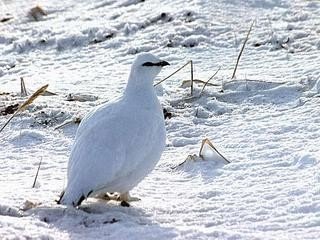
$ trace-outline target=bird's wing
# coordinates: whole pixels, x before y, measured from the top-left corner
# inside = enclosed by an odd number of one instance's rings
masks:
[[[113,114],[114,110],[115,109],[122,104],[122,98],[118,98],[114,100],[104,104],[102,104],[96,107],[89,112],[81,121],[76,134],[76,138],[80,136],[85,130],[86,129],[91,126],[93,122],[98,121],[100,120],[98,119],[102,119],[106,116],[109,116]]]
[[[115,108],[117,112],[111,113],[114,109],[108,109],[103,114],[95,113],[87,119],[75,141],[69,161],[68,172],[68,180],[74,187],[84,189],[84,191],[90,191],[97,188],[103,187],[120,177],[125,175],[132,171],[140,161],[144,159],[149,150],[149,141],[153,134],[153,130],[148,128],[152,119],[144,119],[129,110],[126,112],[119,108]],[[144,149],[142,149],[136,146],[144,146]]]

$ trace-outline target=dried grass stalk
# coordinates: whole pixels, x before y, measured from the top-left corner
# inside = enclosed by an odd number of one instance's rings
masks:
[[[199,153],[199,155],[202,159],[203,157],[201,153],[205,144],[207,144],[221,157],[228,163],[232,163],[224,157],[214,146],[209,139],[205,138],[207,139],[203,139],[202,142],[201,147]]]
[[[175,74],[181,70],[189,64],[190,64],[191,61],[188,61],[188,62],[174,72],[168,76],[157,83],[154,84],[154,86],[156,86],[163,82]]]
[[[203,84],[203,85],[205,84],[209,86],[220,86],[219,84],[209,83],[208,81],[204,81],[199,79],[194,79],[193,82],[196,83]],[[181,87],[189,87],[191,83],[191,80],[184,80],[180,86]]]
[[[254,23],[254,21],[253,21],[248,32],[245,40],[239,53],[236,64],[234,70],[233,74],[231,79],[234,79],[235,77],[236,72],[240,59],[244,49],[249,37],[251,31]]]
[[[48,84],[45,85],[39,89],[26,100],[16,111],[7,121],[2,127],[0,130],[0,132],[4,129],[13,118],[20,112],[24,110],[25,110],[25,108],[31,104],[34,100],[45,92],[48,86]]]
[[[191,59],[190,64],[191,69],[190,67],[191,79],[191,87],[190,85],[191,91],[191,96],[193,96],[193,83],[194,79],[192,78],[194,78],[193,69],[193,62]]]
[[[206,81],[200,93],[201,96],[206,86],[208,85],[209,81],[213,79],[219,71],[221,68],[220,66],[217,71]]]
[[[36,188],[35,187],[37,180],[39,172],[42,162],[42,158],[41,157],[38,167],[34,180],[32,187],[32,188]]]
[[[71,124],[72,123],[76,124],[80,124],[80,123],[82,119],[83,118],[77,117],[71,120],[66,121],[60,125],[54,128],[54,130],[57,130],[66,126],[67,125]]]
[[[27,93],[24,80],[23,77],[20,77],[21,83],[20,81],[21,85],[21,97],[23,97],[27,96]]]

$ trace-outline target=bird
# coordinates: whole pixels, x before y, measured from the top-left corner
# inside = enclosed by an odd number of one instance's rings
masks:
[[[151,53],[139,53],[133,62],[127,83],[123,95],[117,99],[100,105],[85,116],[78,127],[68,162],[67,173],[67,185],[61,194],[57,204],[78,207],[87,197],[100,197],[108,193],[118,193],[118,198],[126,207],[130,201],[139,200],[128,193],[152,171],[158,162],[165,148],[166,138],[166,131],[162,108],[156,94],[153,84],[155,78],[164,66],[170,65],[167,61],[161,60]]]

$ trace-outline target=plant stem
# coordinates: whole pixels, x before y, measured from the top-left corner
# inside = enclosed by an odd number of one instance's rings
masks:
[[[233,74],[231,79],[234,79],[235,77],[236,72],[240,59],[244,49],[249,37],[249,35],[252,29],[253,25],[255,21],[253,21],[250,27],[245,40],[239,53],[236,64],[234,70]]]

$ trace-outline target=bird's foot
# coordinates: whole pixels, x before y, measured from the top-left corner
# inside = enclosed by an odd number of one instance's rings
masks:
[[[112,201],[110,200],[116,201],[120,201],[122,206],[127,205],[125,204],[129,205],[128,202],[138,201],[142,200],[139,198],[130,196],[129,192],[125,192],[127,193],[103,193],[96,196],[96,198],[103,199],[101,200]],[[124,202],[126,203],[123,203]]]
[[[130,196],[129,192],[125,192],[127,193],[122,193],[118,196],[117,201],[119,201],[123,202],[123,201],[128,203],[129,202],[138,201],[142,200],[139,198]]]
[[[102,193],[98,195],[97,194],[96,198],[108,201],[115,200],[113,201],[118,201],[119,195],[120,194],[114,193]]]

